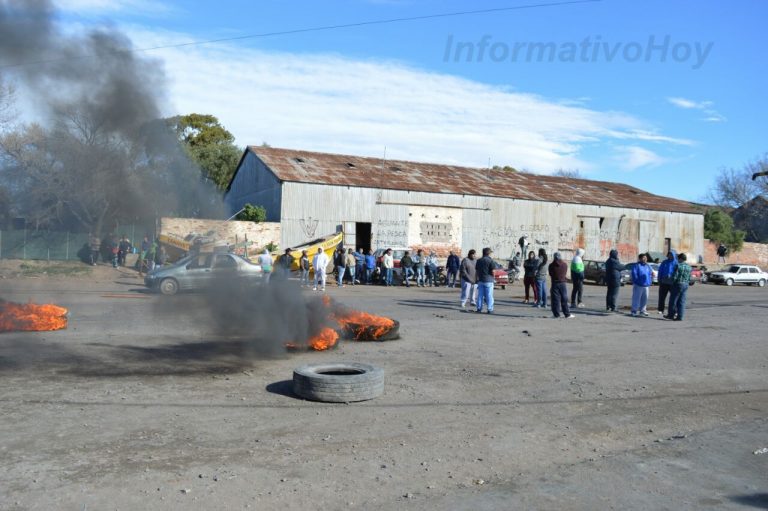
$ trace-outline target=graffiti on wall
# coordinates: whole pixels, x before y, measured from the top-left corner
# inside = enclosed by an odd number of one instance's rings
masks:
[[[404,247],[408,246],[408,224],[407,220],[379,220],[376,224],[372,242],[373,246],[381,248],[392,247]]]
[[[307,239],[313,239],[315,235],[319,221],[318,219],[314,219],[311,217],[306,218],[308,219],[300,218],[299,222],[301,229]]]

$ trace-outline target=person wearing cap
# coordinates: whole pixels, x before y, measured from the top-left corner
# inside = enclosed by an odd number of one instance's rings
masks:
[[[570,312],[567,285],[567,280],[568,264],[563,261],[560,252],[553,253],[553,260],[548,267],[548,272],[551,278],[551,286],[550,290],[551,296],[551,307],[554,318],[560,318],[561,308],[564,317],[569,319],[575,317]]]
[[[492,314],[494,307],[493,291],[495,279],[494,280],[493,269],[494,263],[491,257],[493,251],[489,246],[482,250],[483,257],[478,260],[475,265],[478,293],[476,312],[481,313],[485,303],[488,314]]]

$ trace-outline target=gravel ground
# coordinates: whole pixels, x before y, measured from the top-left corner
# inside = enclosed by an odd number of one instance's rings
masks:
[[[97,267],[90,275],[0,279],[0,297],[16,301],[54,302],[72,310],[67,331],[0,334],[0,457],[0,509],[14,510],[319,509],[586,509],[768,509],[768,454],[752,454],[768,444],[768,354],[765,332],[768,291],[755,287],[693,286],[686,322],[667,322],[654,313],[647,319],[603,312],[604,288],[586,285],[586,308],[576,311],[577,319],[553,320],[549,312],[522,305],[520,284],[498,291],[495,316],[460,312],[456,290],[365,287],[330,288],[328,293],[344,304],[401,320],[402,340],[383,343],[344,343],[333,351],[258,356],[243,338],[231,339],[212,332],[200,318],[162,313],[168,303],[192,303],[194,296],[161,297],[142,293],[140,282],[131,271]],[[294,366],[328,360],[374,363],[386,370],[385,395],[372,401],[346,405],[307,402],[292,396],[290,380]],[[620,300],[626,307],[632,290],[623,288]]]

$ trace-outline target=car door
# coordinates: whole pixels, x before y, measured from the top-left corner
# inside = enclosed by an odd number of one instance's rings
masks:
[[[735,282],[742,283],[750,282],[749,270],[748,267],[740,267],[734,278]]]
[[[750,267],[749,270],[749,276],[750,282],[755,283],[759,281],[760,277],[760,273],[757,267]]]
[[[199,254],[192,259],[186,266],[186,270],[179,279],[179,285],[181,289],[199,289],[205,286],[211,278],[211,274],[212,254]]]

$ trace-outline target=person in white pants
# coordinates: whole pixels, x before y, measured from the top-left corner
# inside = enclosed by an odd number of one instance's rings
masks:
[[[313,265],[315,272],[313,291],[318,289],[318,284],[321,284],[321,290],[325,292],[326,282],[326,271],[329,261],[328,257],[322,249],[323,248],[318,247],[316,255],[313,258]]]

